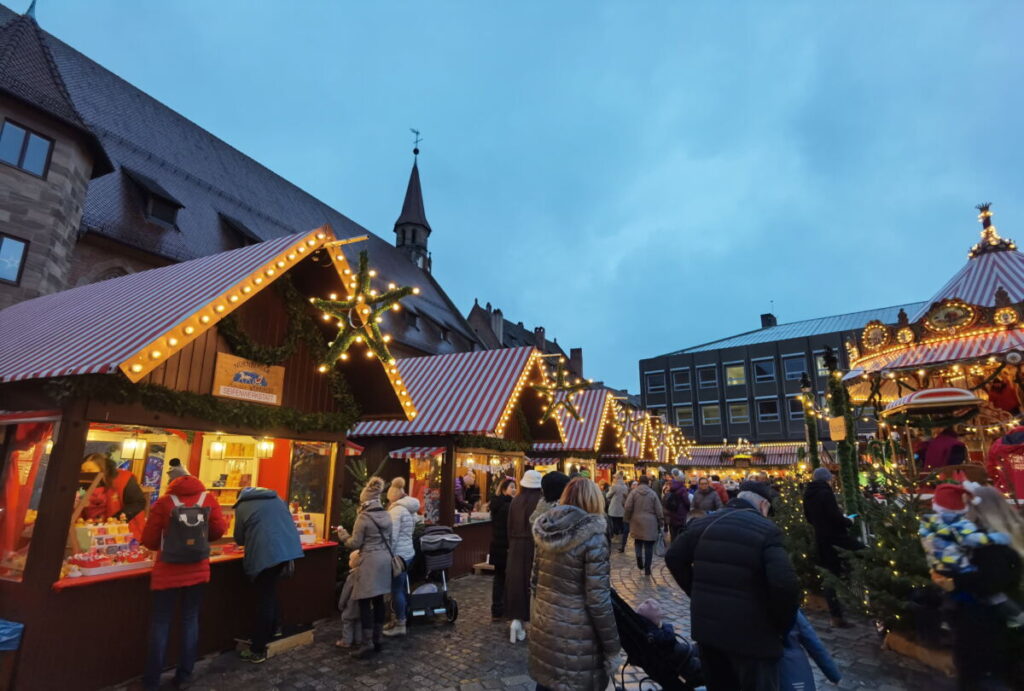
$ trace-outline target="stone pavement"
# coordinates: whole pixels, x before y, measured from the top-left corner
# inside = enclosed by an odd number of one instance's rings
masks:
[[[526,643],[510,644],[507,624],[489,621],[490,577],[470,576],[452,582],[451,592],[459,600],[460,616],[455,626],[441,622],[416,625],[404,639],[386,639],[383,653],[368,661],[357,661],[332,645],[340,632],[339,620],[326,621],[317,627],[315,643],[254,665],[240,661],[234,653],[225,653],[199,663],[194,691],[241,689],[248,691],[346,689],[371,691],[447,689],[461,691],[500,689],[531,691],[535,687],[527,674]],[[955,687],[951,681],[915,662],[879,648],[879,640],[866,621],[849,629],[829,631],[826,615],[808,613],[828,649],[832,652],[844,676],[837,688],[817,675],[819,688],[944,691]],[[613,585],[633,606],[650,596],[658,599],[677,632],[689,636],[688,601],[658,558],[652,578],[645,577],[636,568],[629,549],[623,556],[613,551]],[[638,689],[639,674],[629,668],[626,678],[629,689]],[[647,682],[642,689],[657,688]]]

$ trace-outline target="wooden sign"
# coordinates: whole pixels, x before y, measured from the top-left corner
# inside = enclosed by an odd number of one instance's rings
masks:
[[[268,366],[221,352],[217,354],[213,389],[213,395],[270,405],[282,405],[283,387],[285,368],[280,366]]]
[[[842,441],[846,439],[846,422],[843,416],[828,418],[828,424],[832,441]]]

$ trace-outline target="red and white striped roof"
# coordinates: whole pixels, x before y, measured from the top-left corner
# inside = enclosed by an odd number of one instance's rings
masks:
[[[855,362],[853,371],[846,378],[885,369],[910,369],[922,366],[982,358],[1015,350],[1024,350],[1024,329],[1002,330],[914,345]]]
[[[952,387],[942,387],[930,389],[924,389],[904,396],[890,403],[885,406],[885,415],[909,408],[921,409],[932,408],[965,408],[981,404],[982,400],[972,392],[964,389]]]
[[[530,346],[402,359],[397,361],[397,367],[402,381],[420,413],[411,421],[392,420],[358,422],[350,435],[354,437],[377,436],[473,434],[497,435],[503,412],[516,401],[532,367],[539,367],[539,352]]]
[[[571,451],[575,450],[596,451],[602,439],[602,420],[609,424],[612,411],[605,412],[606,407],[613,404],[612,393],[605,388],[583,390],[573,397],[572,401],[581,419],[577,420],[567,413],[564,408],[559,408],[556,414],[560,417],[565,436],[565,443],[536,443],[534,449],[542,451]]]
[[[800,443],[766,443],[758,445],[758,450],[764,457],[764,461],[754,456],[751,464],[752,468],[768,466],[785,466],[792,465],[798,462],[798,450],[806,445]],[[706,446],[694,446],[689,449],[689,459],[681,458],[677,464],[688,467],[732,467],[735,461],[731,456],[723,460],[722,453],[727,449],[720,445],[708,445]]]
[[[625,456],[631,459],[639,459],[643,452],[643,447],[648,425],[647,414],[642,410],[620,405],[617,418],[623,426],[623,432],[626,447]]]
[[[283,237],[231,251],[190,261],[131,274],[18,303],[0,312],[0,382],[79,374],[115,372],[119,366],[181,322],[207,305],[290,247],[304,240],[309,233]]]
[[[933,304],[946,299],[958,298],[969,304],[990,307],[995,305],[995,293],[1000,287],[1006,290],[1012,303],[1024,302],[1024,255],[1015,250],[1004,250],[985,253],[968,260],[967,264],[956,274],[915,314],[910,316],[910,321],[915,322],[922,318],[931,308]]]
[[[446,447],[414,446],[410,446],[394,450],[389,453],[390,458],[425,459],[431,459],[444,453]]]

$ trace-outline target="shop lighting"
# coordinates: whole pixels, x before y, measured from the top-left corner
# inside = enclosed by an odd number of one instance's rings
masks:
[[[122,443],[121,456],[123,460],[136,460],[145,458],[147,444],[146,440],[138,438],[137,434],[131,437],[124,439]]]
[[[265,459],[273,456],[275,447],[275,443],[273,439],[265,438],[257,441],[256,446],[256,457],[259,459]]]
[[[225,458],[226,448],[226,443],[222,441],[220,437],[215,440],[211,441],[208,453],[208,458],[211,460],[222,460]]]

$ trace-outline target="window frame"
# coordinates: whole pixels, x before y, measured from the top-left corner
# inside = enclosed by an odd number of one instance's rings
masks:
[[[727,401],[726,405],[729,413],[729,420],[730,424],[748,424],[751,422],[750,413],[750,406],[748,401],[742,400],[744,401]],[[742,419],[735,419],[733,413],[733,406],[743,406],[746,410],[746,416]]]
[[[698,373],[698,389],[702,390],[709,389],[717,390],[719,385],[718,378],[717,365],[708,365],[706,366],[699,366],[696,368]],[[713,380],[710,382],[704,382],[701,376],[702,372],[712,372]]]
[[[757,421],[760,423],[776,423],[781,421],[781,413],[778,400],[774,398],[769,399],[764,399],[756,400],[755,404],[757,411]],[[774,417],[766,416],[762,414],[761,407],[762,404],[773,404],[775,409]]]
[[[24,248],[18,268],[15,280],[13,281],[0,277],[0,284],[16,286],[20,286],[28,257],[31,243],[30,241],[8,233],[0,232],[0,245],[2,245],[3,239],[7,238],[24,244]]]
[[[689,368],[682,368],[678,369],[671,370],[672,388],[674,392],[692,391],[692,376]],[[686,381],[685,387],[677,385],[676,378],[677,375],[685,375]]]
[[[43,180],[47,178],[56,142],[54,138],[46,135],[11,118],[5,118],[0,125],[0,139],[4,129],[8,123],[23,130],[25,134],[19,152],[17,163],[10,163],[6,161],[0,160],[0,164],[10,167]],[[42,173],[36,173],[23,167],[25,157],[30,139],[32,134],[48,142],[49,145],[43,168]]]
[[[783,366],[784,381],[800,381],[804,373],[808,373],[807,364],[807,357],[805,353],[800,355],[795,355],[785,356],[782,358]],[[792,377],[786,363],[795,361],[800,360],[802,364],[802,369]]]
[[[715,425],[719,426],[722,424],[721,409],[721,405],[718,403],[710,403],[708,404],[704,404],[700,406],[701,416],[701,424],[705,426],[711,426]],[[718,411],[718,415],[717,420],[713,422],[709,422],[704,412],[709,408],[716,408]]]
[[[788,418],[791,421],[798,421],[803,422],[806,416],[804,410],[804,406],[803,401],[795,397],[788,398],[789,403]]]
[[[644,382],[645,392],[649,394],[664,394],[667,390],[667,384],[664,371],[657,370],[653,371],[648,371],[644,372]],[[656,388],[650,386],[649,379],[653,376],[661,376],[661,383],[660,387]]]
[[[814,365],[814,372],[818,378],[827,380],[829,373],[828,369],[824,362],[825,352],[821,351],[812,354]],[[819,358],[821,362],[819,365]]]
[[[754,360],[751,363],[755,384],[767,384],[776,383],[778,371],[774,358],[762,358],[764,359]],[[758,365],[769,365],[771,368],[771,374],[766,376],[758,373],[757,370]]]
[[[693,408],[692,406],[677,406],[674,411],[675,423],[677,427],[696,427],[696,420]],[[679,416],[680,411],[689,411],[689,422],[680,421]]]
[[[726,387],[747,386],[747,375],[745,363],[738,361],[740,362],[724,363],[723,366],[723,377]],[[730,382],[729,373],[729,369],[738,368],[742,371],[742,381],[736,383]]]

